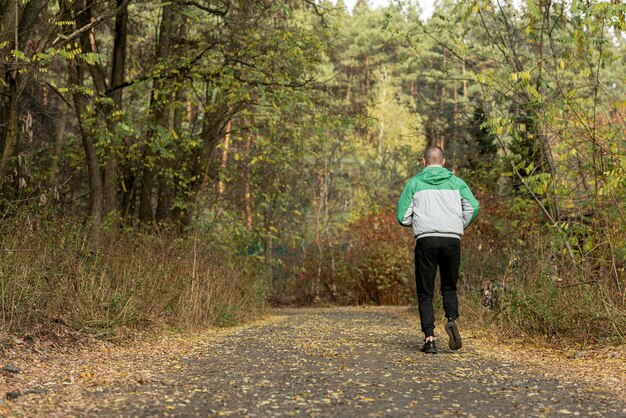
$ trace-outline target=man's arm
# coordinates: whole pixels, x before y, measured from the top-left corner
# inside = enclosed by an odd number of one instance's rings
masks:
[[[471,225],[476,218],[478,214],[480,205],[470,189],[465,182],[461,179],[461,185],[460,190],[461,200],[463,215],[463,223],[464,229]]]
[[[409,182],[405,187],[398,202],[397,209],[397,221],[403,226],[408,227],[412,226],[413,208],[413,198],[412,187],[410,187],[412,182]]]

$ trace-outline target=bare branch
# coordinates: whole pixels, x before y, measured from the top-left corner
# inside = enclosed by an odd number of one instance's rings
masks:
[[[108,19],[115,16],[119,13],[123,11],[124,9],[132,0],[126,0],[115,9],[107,13],[106,13],[95,19],[88,24],[82,27],[77,29],[66,37],[62,38],[58,37],[53,41],[52,45],[55,49],[66,45],[73,41],[77,37],[83,33],[93,28]]]
[[[226,16],[230,8],[230,5],[226,5],[226,7],[223,11],[217,8],[214,8],[200,4],[195,1],[182,1],[178,4],[186,6],[192,6],[211,14],[222,17]]]

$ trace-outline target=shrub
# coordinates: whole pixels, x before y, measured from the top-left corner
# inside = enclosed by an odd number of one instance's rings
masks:
[[[412,299],[414,282],[412,256],[413,241],[409,232],[398,225],[391,209],[371,212],[349,223],[341,233],[317,246],[308,247],[295,263],[299,268],[294,274],[294,279],[288,284],[286,292],[294,294],[297,302],[301,304],[310,304],[314,302],[323,302],[343,305],[360,304],[406,304]]]
[[[539,213],[531,209],[526,202],[514,200],[507,202],[499,201],[492,196],[481,196],[482,212],[472,233],[465,238],[463,246],[462,285],[469,300],[469,305],[476,318],[494,326],[506,335],[534,338],[545,337],[582,342],[593,342],[601,339],[624,342],[625,338],[626,316],[620,287],[614,277],[619,271],[615,269],[607,269],[600,264],[593,266],[582,262],[580,255],[575,265],[569,254],[563,252],[562,238],[552,225],[545,225]],[[497,287],[497,303],[490,304],[491,310],[481,306],[482,290],[488,281]],[[599,253],[595,256],[600,260],[609,258]]]

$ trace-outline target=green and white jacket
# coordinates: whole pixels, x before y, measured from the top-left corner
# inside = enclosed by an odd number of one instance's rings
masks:
[[[460,238],[464,231],[475,219],[479,210],[479,204],[466,183],[461,179],[455,176],[448,170],[439,165],[430,165],[423,169],[407,183],[398,202],[397,213],[397,219],[400,224],[407,227],[412,227],[415,239],[432,236]]]

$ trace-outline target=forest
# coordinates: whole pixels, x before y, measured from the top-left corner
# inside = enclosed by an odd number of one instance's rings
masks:
[[[419,1],[396,0],[381,8],[359,0],[351,10],[340,0],[0,0],[0,332],[21,333],[55,322],[107,339],[123,330],[167,326],[185,328],[232,325],[261,316],[269,306],[415,305],[411,234],[395,221],[395,206],[407,180],[420,170],[423,149],[433,144],[444,148],[448,168],[468,182],[481,204],[481,214],[464,236],[460,286],[466,316],[506,335],[623,344],[626,340],[626,6],[619,1],[577,0],[438,0],[433,15],[423,19]]]

